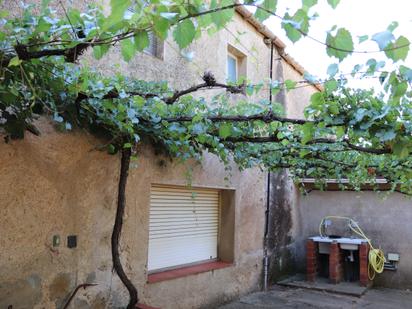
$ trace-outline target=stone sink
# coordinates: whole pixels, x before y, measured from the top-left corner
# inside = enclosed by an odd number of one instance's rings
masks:
[[[308,238],[314,241],[319,243],[319,253],[324,253],[328,254],[329,252],[329,244],[333,242],[337,242],[342,250],[358,250],[358,246],[363,243],[368,241],[367,240],[360,238],[350,238],[342,237],[338,238],[332,237],[315,236]]]

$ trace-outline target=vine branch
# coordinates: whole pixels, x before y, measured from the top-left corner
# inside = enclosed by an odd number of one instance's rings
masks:
[[[112,257],[113,263],[113,267],[122,282],[126,287],[129,293],[130,299],[128,304],[127,309],[134,309],[138,301],[138,293],[136,288],[127,276],[125,272],[121,263],[119,249],[119,242],[121,234],[126,203],[126,188],[129,170],[131,155],[131,149],[127,148],[122,150],[121,157],[121,163],[119,181],[118,186],[118,190],[117,209],[116,213],[115,222],[113,229],[111,240]]]
[[[216,82],[213,75],[209,72],[205,72],[202,78],[205,82],[197,85],[192,86],[186,89],[174,92],[172,96],[162,97],[158,94],[152,93],[147,93],[131,91],[126,92],[127,95],[132,96],[140,96],[146,99],[158,97],[168,105],[174,104],[179,98],[185,95],[204,89],[225,89],[229,92],[235,94],[244,93],[245,85],[230,85]],[[120,94],[115,90],[111,90],[99,99],[113,99],[120,98]],[[80,92],[75,100],[75,104],[78,105],[82,101],[88,99],[95,98],[83,92]]]

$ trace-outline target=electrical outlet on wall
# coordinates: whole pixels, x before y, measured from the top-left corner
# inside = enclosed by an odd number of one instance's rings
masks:
[[[68,236],[67,237],[67,247],[70,248],[76,248],[77,246],[77,235],[70,235]]]
[[[53,235],[52,241],[52,245],[53,247],[57,247],[60,246],[60,235]]]

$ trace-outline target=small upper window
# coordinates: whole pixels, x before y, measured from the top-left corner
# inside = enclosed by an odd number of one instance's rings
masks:
[[[237,58],[233,55],[232,54],[228,54],[227,59],[227,81],[232,83],[236,83],[238,79],[238,62]]]
[[[163,59],[164,49],[164,42],[157,37],[152,31],[148,32],[149,44],[143,51],[145,53],[151,55],[160,59]],[[126,19],[131,19],[136,12],[135,7],[131,7],[126,10],[124,17]],[[143,7],[146,7],[148,3],[142,2]]]
[[[149,32],[148,37],[149,35],[149,44],[144,50],[144,52],[158,58],[163,59],[163,41],[162,41],[158,38],[157,38],[153,32]]]
[[[241,81],[247,77],[247,59],[246,55],[236,48],[228,44],[227,57],[227,82],[234,83],[243,82]]]

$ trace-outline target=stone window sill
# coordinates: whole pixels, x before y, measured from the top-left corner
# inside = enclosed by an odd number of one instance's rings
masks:
[[[213,262],[209,262],[191,266],[170,270],[164,271],[157,273],[149,274],[147,281],[149,284],[184,277],[210,271],[229,267],[234,265],[232,263],[217,261]]]

